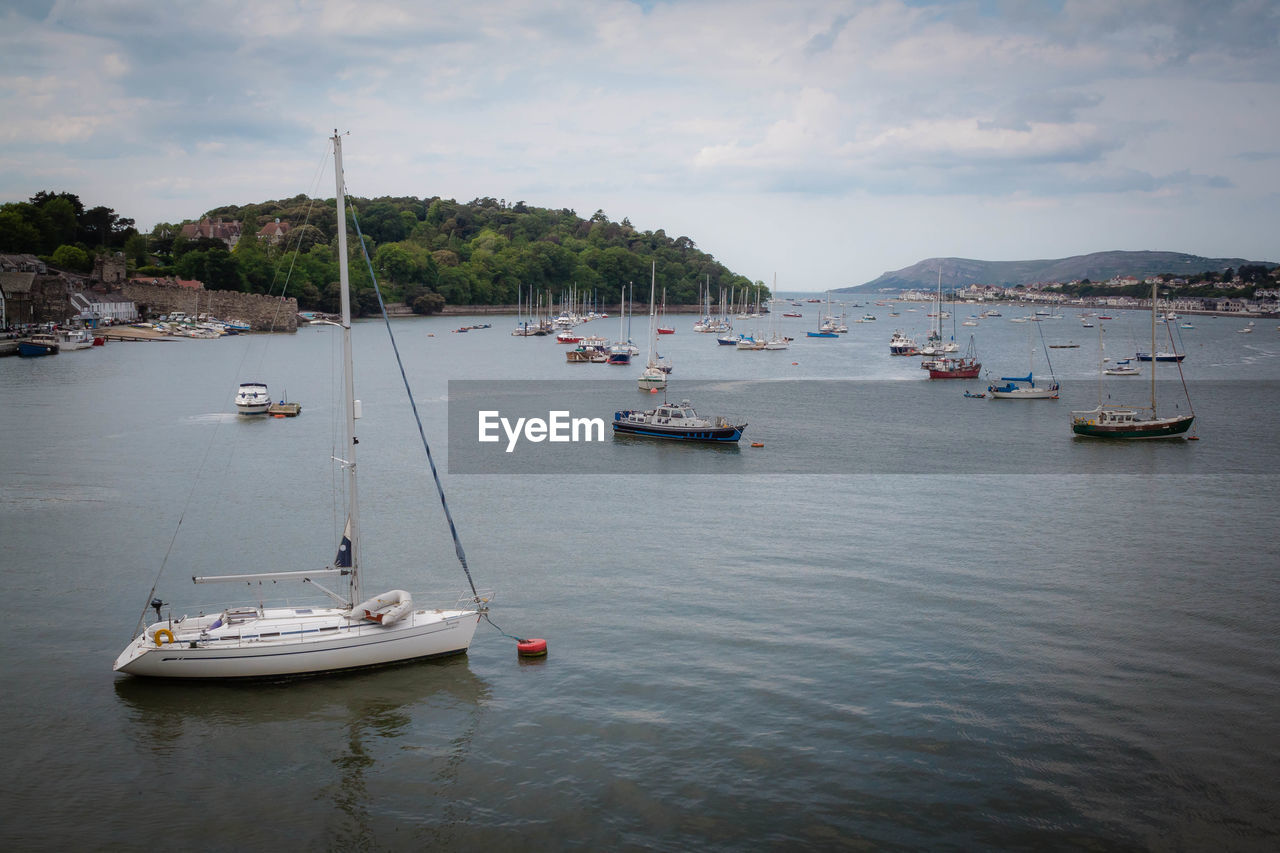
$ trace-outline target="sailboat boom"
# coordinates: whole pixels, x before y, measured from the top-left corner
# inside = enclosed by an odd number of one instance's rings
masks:
[[[307,580],[314,577],[339,576],[349,574],[350,569],[329,568],[312,571],[294,571],[231,575],[209,576],[192,576],[193,583],[248,582],[267,580]]]

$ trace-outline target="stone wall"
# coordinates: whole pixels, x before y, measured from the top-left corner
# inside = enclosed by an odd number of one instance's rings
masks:
[[[249,323],[254,331],[297,331],[297,299],[273,297],[257,294],[199,289],[174,286],[128,283],[123,286],[123,298],[134,302],[141,316],[182,312],[192,316],[207,313],[221,320],[236,320]]]

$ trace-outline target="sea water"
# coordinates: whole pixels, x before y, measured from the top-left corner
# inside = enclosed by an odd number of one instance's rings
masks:
[[[1058,376],[1060,401],[971,400],[986,380],[928,382],[915,359],[888,356],[888,335],[896,325],[923,337],[922,311],[858,325],[839,339],[805,339],[814,317],[782,321],[795,341],[787,352],[740,352],[691,331],[684,317],[658,347],[676,365],[668,395],[750,423],[740,447],[700,451],[621,439],[577,448],[583,465],[519,453],[472,474],[448,469],[470,438],[450,425],[450,383],[493,381],[547,395],[544,407],[600,399],[600,415],[661,400],[634,389],[648,343],[634,366],[568,365],[553,338],[511,338],[506,327],[451,334],[471,318],[404,319],[392,322],[475,583],[499,592],[466,657],[333,677],[253,684],[181,684],[115,676],[110,667],[157,594],[181,614],[239,601],[238,587],[192,586],[191,575],[319,568],[332,558],[342,517],[335,331],[110,346],[49,358],[0,360],[0,524],[4,546],[0,714],[11,772],[4,773],[0,838],[7,849],[413,849],[1272,848],[1278,837],[1280,601],[1276,571],[1280,333],[1234,334],[1235,320],[1201,318],[1180,342],[1199,440],[1124,444],[1072,438],[1068,411],[1097,404],[1099,362],[1149,345],[1149,316],[1133,311],[1108,324],[1106,355],[1074,316],[1033,325],[992,318],[971,329],[985,372]],[[355,324],[366,591],[403,587],[434,607],[469,593],[380,322]],[[239,381],[261,381],[304,407],[298,419],[237,417],[230,400]],[[1102,393],[1144,400],[1150,388],[1145,376],[1110,380]],[[1161,367],[1160,404],[1187,406],[1178,371]],[[509,635],[547,638],[547,658],[521,661]],[[564,382],[612,380],[618,390],[565,392]],[[616,320],[583,327],[612,337]],[[1048,349],[1064,337],[1080,349]]]

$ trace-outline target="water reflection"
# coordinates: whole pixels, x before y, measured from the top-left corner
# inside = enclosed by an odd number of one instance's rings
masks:
[[[471,672],[465,656],[445,660],[322,678],[246,683],[191,683],[129,678],[118,678],[114,689],[126,711],[133,743],[158,786],[176,795],[199,791],[213,822],[233,809],[258,809],[261,825],[286,828],[302,843],[311,832],[339,849],[365,849],[390,830],[402,841],[406,815],[413,832],[434,825],[433,834],[454,823],[445,804],[421,791],[424,786],[434,793],[451,788],[467,759],[491,692],[488,684]],[[210,798],[208,786],[215,779],[225,803]],[[440,812],[422,819],[424,808]]]

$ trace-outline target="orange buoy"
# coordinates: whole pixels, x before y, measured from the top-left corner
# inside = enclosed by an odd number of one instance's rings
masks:
[[[659,389],[655,388],[650,388],[649,393],[653,394],[657,394]]]
[[[798,364],[798,362],[791,362],[792,366],[797,366]]]
[[[757,448],[762,447],[764,446],[762,442],[752,442],[751,447]]]
[[[517,647],[518,655],[522,657],[532,657],[545,656],[547,653],[547,643],[545,639],[526,639],[518,642]]]
[[[276,414],[272,417],[279,418],[283,418],[286,416],[282,414]]]

